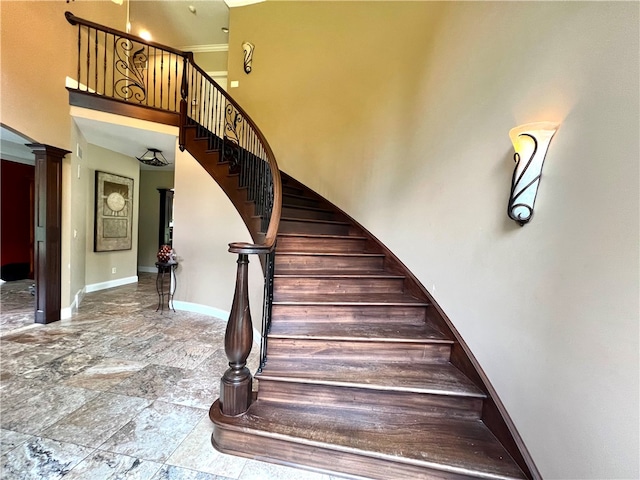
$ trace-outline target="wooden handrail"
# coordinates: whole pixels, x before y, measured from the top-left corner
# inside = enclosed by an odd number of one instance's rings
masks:
[[[68,22],[73,25],[81,25],[98,30],[134,41],[176,54],[180,56],[184,56],[192,52],[186,52],[161,44],[143,39],[142,38],[125,32],[92,22],[74,15],[70,11],[65,12],[65,16]]]

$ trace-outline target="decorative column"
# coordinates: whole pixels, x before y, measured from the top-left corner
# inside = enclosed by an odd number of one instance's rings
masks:
[[[36,192],[34,217],[35,225],[34,254],[36,294],[35,317],[35,322],[45,324],[60,320],[61,298],[61,207],[62,185],[62,160],[69,151],[42,144],[28,144],[35,155],[35,174]]]

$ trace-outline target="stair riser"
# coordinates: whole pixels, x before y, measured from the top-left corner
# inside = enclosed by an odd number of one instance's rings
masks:
[[[315,198],[294,196],[284,194],[282,202],[283,202],[283,206],[290,205],[303,206],[319,208],[321,202]]]
[[[396,322],[405,324],[418,325],[424,324],[427,306],[365,306],[361,305],[347,306],[334,306],[329,308],[325,305],[286,305],[274,304],[272,310],[272,322],[299,322],[301,318],[316,322],[336,323],[341,322],[366,323],[391,323]]]
[[[296,187],[283,184],[282,187],[282,192],[285,194],[290,194],[299,196],[303,194],[303,189]]]
[[[303,252],[330,253],[328,252],[356,253],[363,252],[366,244],[364,239],[323,239],[307,238],[285,237],[279,237],[277,241],[277,252]]]
[[[275,402],[288,405],[305,405],[312,406],[323,405],[341,410],[375,411],[378,415],[411,415],[443,417],[473,420],[481,418],[482,399],[473,397],[442,395],[396,391],[388,391],[307,383],[286,382],[273,379],[261,378],[258,374],[259,386],[259,401]]]
[[[364,361],[372,363],[379,362],[405,362],[417,364],[447,363],[450,358],[450,344],[397,343],[378,340],[356,341],[348,341],[305,339],[273,338],[268,337],[268,358],[294,358],[307,359],[312,358],[321,360],[327,358],[338,361]]]
[[[379,458],[364,456],[349,452],[337,452],[333,449],[323,448],[319,446],[302,444],[258,435],[253,435],[249,432],[241,432],[225,429],[223,425],[216,425],[212,437],[212,445],[221,452],[250,458],[266,459],[289,466],[296,466],[323,471],[328,473],[337,472],[342,477],[357,479],[396,480],[468,480],[472,477],[407,464]]]
[[[287,206],[283,206],[282,211],[282,216],[284,217],[299,218],[308,219],[331,220],[335,220],[335,215],[333,212],[320,210],[310,210],[303,208],[298,208]]]
[[[384,257],[371,257],[367,256],[361,257],[356,256],[350,257],[327,255],[316,256],[310,255],[276,255],[275,260],[275,270],[276,274],[288,271],[313,270],[320,270],[325,269],[329,270],[362,271],[362,270],[369,271],[382,270],[384,261]]]
[[[274,297],[277,301],[279,293],[365,293],[401,293],[403,290],[403,279],[385,278],[380,279],[372,278],[326,278],[276,277],[274,280]]]
[[[296,233],[317,234],[340,235],[348,235],[350,230],[350,226],[343,224],[320,223],[299,221],[293,220],[281,219],[278,231],[281,233]]]

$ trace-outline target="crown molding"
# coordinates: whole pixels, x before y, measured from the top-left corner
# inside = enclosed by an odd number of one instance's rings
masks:
[[[212,44],[204,45],[199,45],[185,46],[180,48],[180,50],[196,53],[224,52],[226,52],[230,49],[228,44]]]

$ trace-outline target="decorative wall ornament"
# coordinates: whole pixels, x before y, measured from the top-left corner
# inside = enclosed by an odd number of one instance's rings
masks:
[[[511,192],[508,207],[508,216],[522,226],[530,221],[532,216],[543,165],[549,144],[559,125],[548,121],[522,125],[511,129],[509,134],[515,150],[514,159],[516,164],[512,179]]]
[[[133,179],[96,170],[95,208],[94,229],[94,252],[128,250],[132,249],[133,184]]]
[[[255,48],[253,44],[245,41],[242,45],[244,53],[244,70],[246,74],[251,73],[252,69],[252,60],[254,48]]]

